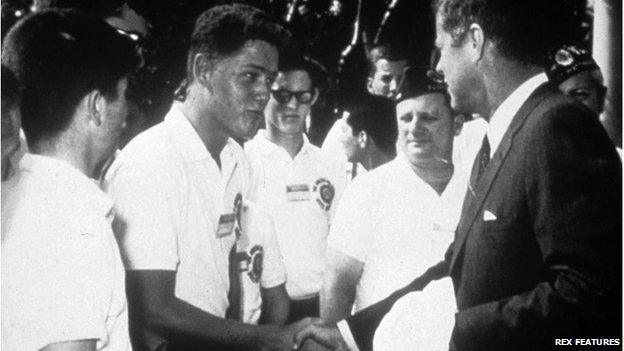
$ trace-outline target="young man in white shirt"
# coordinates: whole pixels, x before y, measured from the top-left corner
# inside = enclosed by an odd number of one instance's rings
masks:
[[[111,200],[100,190],[95,180],[105,162],[115,151],[128,113],[126,100],[127,78],[139,61],[132,43],[102,21],[74,11],[44,11],[26,17],[9,32],[4,42],[2,62],[13,70],[24,88],[22,98],[22,125],[28,139],[30,152],[25,154],[14,177],[2,185],[2,348],[9,350],[130,350],[124,278],[125,272],[111,226],[113,213]]]
[[[295,327],[255,326],[224,318],[228,309],[236,309],[229,300],[238,301],[236,285],[230,286],[230,276],[236,276],[235,248],[241,207],[244,200],[252,196],[251,172],[242,148],[234,141],[248,139],[256,133],[269,97],[269,89],[277,74],[278,49],[286,35],[284,29],[264,12],[248,6],[237,4],[212,7],[198,18],[192,35],[187,67],[188,85],[185,101],[174,103],[164,121],[133,139],[117,158],[107,175],[108,190],[114,199],[118,213],[115,228],[126,265],[129,305],[133,313],[131,320],[133,342],[138,349],[165,347],[169,350],[216,349],[258,349],[287,350],[292,347],[292,337]]]
[[[317,97],[315,70],[307,58],[296,55],[286,56],[280,57],[279,73],[271,88],[271,98],[265,110],[266,129],[260,131],[256,137],[245,145],[245,149],[251,160],[258,184],[257,193],[268,203],[268,210],[275,223],[277,236],[287,274],[286,288],[291,299],[289,321],[294,321],[306,316],[319,316],[319,295],[325,263],[326,238],[337,201],[344,188],[345,179],[342,165],[324,154],[321,150],[310,143],[304,133],[305,119]]]

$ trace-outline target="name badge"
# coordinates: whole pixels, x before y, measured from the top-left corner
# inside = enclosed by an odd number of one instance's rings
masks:
[[[310,189],[309,185],[305,184],[297,184],[295,185],[290,185],[286,186],[286,190],[287,200],[289,202],[306,201],[310,201]]]
[[[230,213],[228,214],[224,214],[220,216],[216,236],[218,238],[222,238],[232,234],[235,226],[236,218],[236,213]]]

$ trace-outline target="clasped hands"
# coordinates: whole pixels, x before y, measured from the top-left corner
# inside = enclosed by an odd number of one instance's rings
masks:
[[[329,350],[340,351],[350,351],[343,339],[342,336],[335,323],[330,323],[322,318],[309,318],[309,323],[305,323],[302,327],[295,331],[294,338],[295,343],[293,347],[294,350],[310,351],[325,351]]]

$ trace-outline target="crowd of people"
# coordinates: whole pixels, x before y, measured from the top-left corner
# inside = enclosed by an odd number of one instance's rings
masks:
[[[419,65],[394,43],[377,42],[368,52],[368,75],[329,130],[320,147],[310,140],[311,115],[324,87],[323,65],[306,53],[283,21],[246,3],[211,6],[195,20],[188,47],[184,78],[163,121],[152,124],[136,95],[137,74],[146,67],[145,51],[137,40],[152,26],[124,1],[97,15],[78,9],[45,5],[45,1],[9,29],[2,43],[1,347],[8,350],[158,350],[551,350],[562,340],[581,338],[601,347],[622,347],[622,156],[599,121],[607,91],[600,68],[587,50],[565,40],[567,1],[435,0],[430,8],[435,19],[435,53],[429,66]]]

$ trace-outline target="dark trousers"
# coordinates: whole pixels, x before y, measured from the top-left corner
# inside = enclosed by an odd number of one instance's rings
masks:
[[[296,300],[290,299],[290,307],[289,316],[287,322],[289,324],[300,320],[306,317],[319,317],[320,313],[320,300],[317,294],[316,296],[308,299],[300,300]]]

